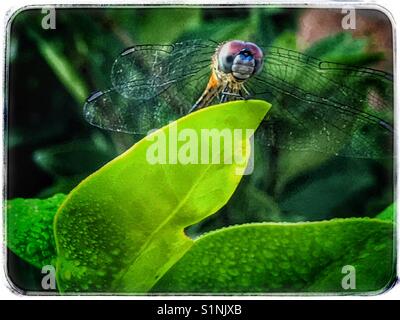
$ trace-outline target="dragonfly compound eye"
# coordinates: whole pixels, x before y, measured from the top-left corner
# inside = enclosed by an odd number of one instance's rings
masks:
[[[223,71],[225,73],[230,73],[231,71],[232,65],[234,60],[234,56],[232,55],[225,55],[220,54],[218,58],[218,64],[219,70]]]
[[[262,71],[263,63],[264,56],[262,50],[256,44],[249,42],[247,43],[246,44],[246,50],[250,52],[251,55],[254,59],[255,64],[253,74],[257,74],[261,72]]]

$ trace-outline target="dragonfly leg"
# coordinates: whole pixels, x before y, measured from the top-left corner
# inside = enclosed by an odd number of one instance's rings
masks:
[[[237,93],[234,93],[225,91],[221,93],[220,103],[228,101],[229,97],[232,97],[238,99],[244,99],[242,95]]]
[[[221,92],[220,95],[220,103],[223,103],[227,101],[228,99],[228,87],[227,84]]]
[[[198,108],[199,110],[199,104],[197,103],[195,103],[191,108],[188,113],[191,113],[197,110]]]
[[[245,86],[242,86],[241,91],[240,89],[240,93],[241,95],[243,100],[249,100],[252,96]]]

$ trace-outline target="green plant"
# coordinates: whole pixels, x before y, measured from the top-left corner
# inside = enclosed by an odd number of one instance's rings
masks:
[[[139,142],[130,149],[81,182],[68,196],[58,195],[46,200],[30,200],[16,199],[8,202],[8,247],[17,254],[37,267],[57,262],[57,283],[59,292],[114,292],[135,293],[158,292],[248,292],[346,292],[341,286],[342,267],[349,264],[357,269],[357,291],[374,292],[387,288],[394,276],[392,208],[388,208],[381,219],[354,218],[308,223],[259,223],[228,227],[202,236],[194,240],[184,235],[184,229],[219,210],[230,198],[241,180],[237,170],[242,172],[247,164],[199,164],[191,165],[173,164],[153,165],[148,163],[146,153],[156,136],[168,133],[171,126],[177,125],[180,130],[190,128],[199,131],[206,128],[256,129],[271,105],[261,101],[239,101],[211,107],[183,118],[161,129]],[[54,238],[52,225],[54,219]]]
[[[308,41],[304,36],[302,18],[310,11],[298,8],[159,8],[91,8],[57,8],[57,32],[41,28],[42,15],[40,8],[21,11],[10,24],[10,44],[7,61],[10,72],[7,137],[8,165],[7,198],[7,215],[8,269],[10,277],[22,289],[28,291],[41,290],[41,266],[57,262],[52,221],[57,210],[67,195],[84,179],[129,148],[143,137],[100,130],[83,121],[82,104],[92,90],[110,87],[110,71],[113,61],[124,48],[137,44],[154,43],[166,44],[195,39],[222,41],[237,39],[252,41],[263,46],[271,45],[303,52],[319,59],[353,65],[373,67],[392,72],[389,42],[384,43],[385,26],[390,25],[379,12],[371,11],[369,16],[380,21],[379,28],[369,28],[363,35],[362,26],[355,34],[350,30]],[[366,159],[337,157],[317,152],[265,147],[265,139],[255,136],[255,171],[241,180],[231,197],[216,213],[185,229],[185,233],[194,240],[187,252],[169,268],[153,286],[149,292],[189,291],[232,292],[343,291],[337,278],[321,283],[324,277],[315,264],[319,262],[330,276],[344,276],[329,257],[335,257],[340,264],[351,258],[360,268],[357,290],[373,291],[384,287],[392,266],[392,237],[394,209],[390,206],[382,212],[393,200],[393,159]],[[285,256],[286,252],[303,250],[325,254],[320,260],[303,255]],[[66,283],[64,290],[110,290],[111,285],[73,287]],[[328,238],[339,238],[337,246],[327,247],[314,236],[322,233]],[[303,139],[306,146],[312,142],[310,137],[318,133],[318,127],[308,126]],[[281,268],[287,261],[310,266],[310,272],[301,272],[302,268]],[[335,94],[331,87],[309,86],[313,93],[324,90]],[[370,87],[353,83],[348,84],[360,91]],[[179,92],[192,103],[199,97]],[[361,259],[358,254],[366,255],[370,249],[374,255]],[[302,83],[304,77],[300,74],[297,83]],[[326,11],[322,9],[312,13],[317,15]],[[277,247],[283,256],[275,254]],[[147,291],[143,287],[130,289]],[[194,267],[190,276],[188,266]],[[263,223],[259,225],[247,225],[255,222]]]

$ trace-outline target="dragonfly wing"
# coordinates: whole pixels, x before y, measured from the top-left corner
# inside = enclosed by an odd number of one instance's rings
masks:
[[[391,75],[381,71],[368,68],[355,67],[322,61],[297,52],[274,47],[270,47],[265,50],[265,60],[263,70],[260,74],[249,80],[247,87],[251,94],[270,101],[273,106],[268,120],[265,126],[264,139],[267,144],[296,150],[311,150],[340,155],[367,158],[376,158],[388,156],[392,151],[393,127],[393,83]]]
[[[216,47],[216,43],[200,40],[194,40],[168,45],[139,45],[126,49],[116,60],[112,68],[111,77],[112,89],[94,93],[88,99],[84,107],[84,114],[87,120],[92,124],[105,129],[130,133],[145,133],[151,129],[158,128],[174,120],[187,113],[193,103],[205,88],[210,72],[211,59]]]
[[[84,115],[86,120],[91,124],[100,128],[118,132],[133,133],[146,133],[150,130],[159,126],[161,122],[160,117],[166,118],[169,109],[164,100],[155,98],[141,101],[137,100],[126,99],[115,89],[111,89],[106,91],[99,91],[93,94],[87,101],[84,106]]]

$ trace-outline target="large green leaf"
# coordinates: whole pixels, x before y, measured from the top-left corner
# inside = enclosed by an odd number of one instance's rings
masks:
[[[55,256],[55,249],[53,231],[53,221],[55,213],[66,196],[62,194],[57,194],[50,198],[42,200],[40,199],[24,199],[18,198],[7,201],[7,220],[7,245],[13,252],[26,261],[40,269],[44,266],[53,264]]]
[[[155,132],[109,163],[86,179],[72,191],[57,213],[55,220],[55,233],[58,257],[57,268],[57,278],[58,288],[64,292],[74,291],[83,292],[147,292],[168,269],[178,261],[194,242],[183,233],[184,228],[193,224],[216,212],[227,202],[236,188],[246,167],[246,163],[204,164],[150,164],[147,158],[147,153],[156,140],[165,135],[167,142],[173,134],[169,130],[177,125],[178,136],[185,129],[193,129],[199,138],[203,129],[256,129],[271,106],[263,101],[237,101],[207,108],[189,115]],[[242,135],[240,139],[241,143],[234,146],[234,152],[250,154],[245,142],[248,137]],[[187,137],[182,141],[178,141],[177,149],[188,145]],[[221,147],[220,158],[224,153],[225,148]]]
[[[312,292],[333,292],[337,293],[366,292],[376,292],[387,288],[395,278],[394,249],[393,251],[394,236],[392,223],[370,218],[350,218],[316,222],[294,223],[257,223],[230,227],[209,233],[196,240],[194,246],[166,274],[153,289],[152,292],[221,293]],[[349,271],[346,266],[355,267],[355,289],[343,290],[342,281]]]

